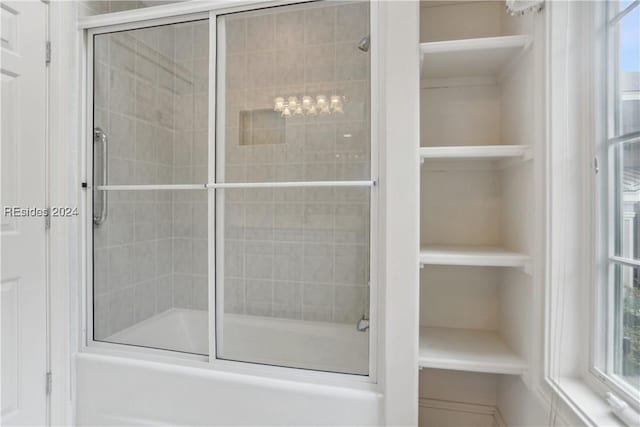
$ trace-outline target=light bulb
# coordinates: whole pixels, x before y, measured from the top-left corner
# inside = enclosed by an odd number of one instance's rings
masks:
[[[336,113],[343,113],[343,97],[336,95],[332,95],[330,101],[332,110]]]
[[[298,101],[297,97],[293,96],[292,96],[288,98],[288,104],[291,109],[296,109],[299,104],[298,105]]]
[[[284,98],[282,97],[276,97],[274,100],[274,111],[278,111],[279,112],[283,110],[284,108]]]
[[[303,114],[303,111],[301,106],[299,105],[294,109],[293,114],[294,115],[298,116]]]
[[[312,97],[308,96],[303,96],[302,101],[302,106],[305,110],[309,110],[311,108],[313,101]]]
[[[318,115],[317,114],[317,110],[315,106],[313,105],[312,104],[307,112],[307,115],[312,116]]]
[[[282,116],[286,118],[291,116],[291,112],[289,108],[290,107],[284,107],[283,111],[282,112]]]
[[[320,110],[320,114],[330,114],[331,112],[329,105],[327,105],[325,104]]]
[[[326,105],[328,108],[326,97],[323,95],[318,95],[316,98],[317,107],[321,109],[322,110]]]

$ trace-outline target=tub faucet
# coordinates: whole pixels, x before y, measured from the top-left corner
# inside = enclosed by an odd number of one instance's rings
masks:
[[[365,318],[364,314],[363,317],[357,322],[356,327],[358,331],[363,332],[367,331],[369,328],[369,320]]]

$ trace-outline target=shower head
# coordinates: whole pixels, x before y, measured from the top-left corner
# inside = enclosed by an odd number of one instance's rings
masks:
[[[368,35],[364,37],[358,42],[357,47],[360,50],[364,52],[368,52],[369,51],[370,43],[370,36]]]

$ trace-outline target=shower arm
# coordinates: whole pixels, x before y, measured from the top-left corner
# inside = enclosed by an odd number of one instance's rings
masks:
[[[103,163],[102,172],[102,185],[108,185],[108,138],[105,132],[101,128],[97,127],[94,130],[94,150],[97,143],[102,143],[102,159]],[[94,213],[93,221],[96,226],[99,226],[104,223],[107,218],[107,214],[108,192],[104,190],[97,190],[95,185],[94,188],[94,199],[97,191],[101,191],[100,195],[102,200],[101,206],[99,214]]]

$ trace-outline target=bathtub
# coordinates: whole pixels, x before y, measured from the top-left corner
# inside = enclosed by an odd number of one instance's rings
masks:
[[[369,334],[357,330],[355,324],[342,324],[323,322],[315,322],[226,314],[224,322],[222,345],[218,349],[218,357],[233,360],[249,361],[266,364],[345,373],[367,374]]]
[[[206,311],[173,308],[151,317],[112,335],[104,340],[108,342],[184,352],[204,355],[208,354],[208,315]]]
[[[288,379],[171,363],[110,355],[97,351],[86,351],[76,354],[76,421],[78,425],[234,425],[253,426],[276,425],[322,425],[326,426],[379,425],[382,418],[382,399],[376,385],[362,381],[351,385],[330,384]],[[261,364],[295,366],[338,372],[355,372],[367,366],[368,334],[356,331],[355,325],[309,322],[232,314],[225,316],[223,345],[217,349],[221,359],[248,360]],[[171,309],[110,336],[109,341],[157,348],[174,349],[200,354],[208,353],[207,312],[181,309]]]
[[[223,338],[217,348],[218,358],[232,360],[344,373],[367,374],[368,358],[368,333],[358,332],[355,325],[320,322],[314,322],[266,317],[231,314],[224,314]],[[173,308],[143,321],[113,335],[104,341],[171,350],[205,355],[208,354],[208,315],[206,311]]]

